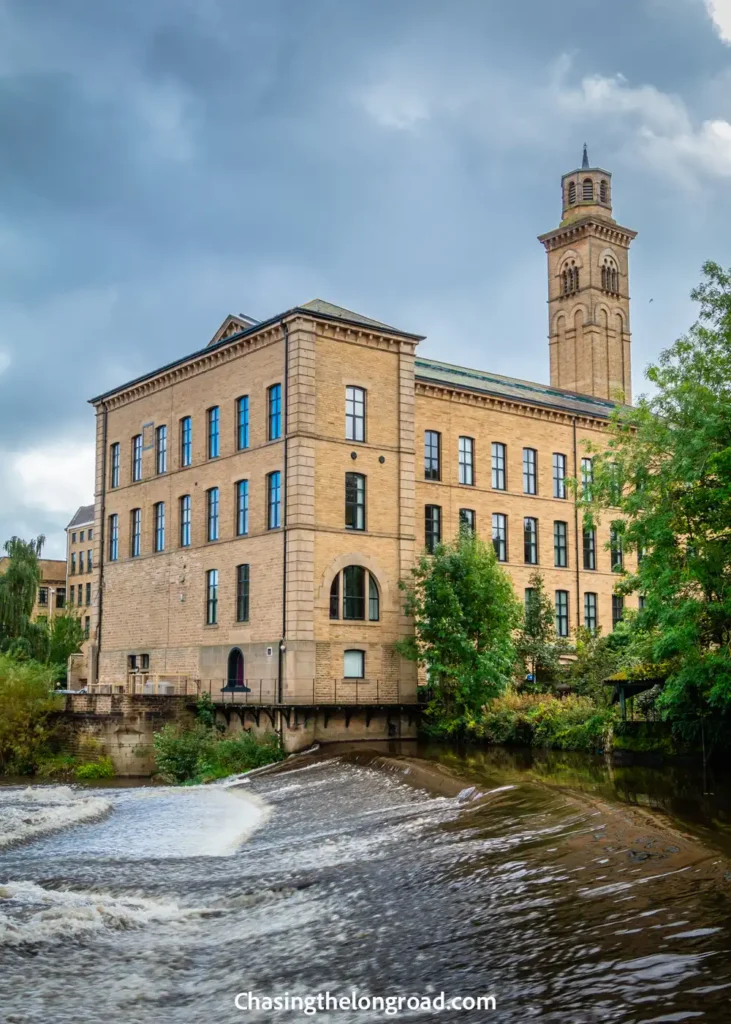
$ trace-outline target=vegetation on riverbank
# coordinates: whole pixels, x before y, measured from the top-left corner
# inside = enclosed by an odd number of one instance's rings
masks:
[[[197,703],[195,723],[181,725],[168,725],[154,734],[154,755],[158,776],[164,781],[174,784],[196,784],[209,782],[281,760],[284,756],[279,737],[273,734],[256,735],[248,730],[234,737],[224,738],[216,727],[215,710],[209,695],[205,694]]]
[[[465,534],[422,558],[406,589],[406,611],[415,617],[416,638],[401,651],[419,662],[426,677],[427,733],[578,750],[600,749],[616,722],[616,747],[660,752],[729,750],[731,740],[731,272],[707,262],[702,283],[691,295],[700,305],[699,321],[646,372],[656,391],[632,408],[617,406],[603,447],[589,447],[593,468],[591,477],[571,482],[587,530],[608,518],[611,529],[617,596],[639,595],[639,611],[628,612],[609,636],[580,627],[570,639],[556,636],[553,608],[538,572],[531,577],[524,611],[516,624],[513,601],[506,597],[510,579],[485,546]],[[648,724],[644,731],[625,727],[610,704],[613,689],[605,679],[662,681],[631,703]],[[636,553],[637,567],[629,572],[623,554]]]

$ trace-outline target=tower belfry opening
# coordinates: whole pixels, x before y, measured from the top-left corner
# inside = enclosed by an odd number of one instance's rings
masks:
[[[552,385],[596,397],[631,403],[629,276],[629,247],[637,232],[619,225],[613,217],[611,172],[590,164],[587,146],[585,142],[580,167],[563,175],[561,180],[562,214],[559,227],[539,237],[546,250],[548,265],[548,285],[550,376]]]

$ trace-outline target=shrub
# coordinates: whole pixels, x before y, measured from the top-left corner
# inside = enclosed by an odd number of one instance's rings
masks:
[[[615,717],[615,710],[598,707],[590,698],[571,695],[561,699],[545,694],[522,694],[508,693],[491,701],[483,710],[474,727],[473,734],[494,743],[572,750],[590,751],[603,748],[606,734]]]
[[[162,780],[171,783],[204,782],[245,771],[279,760],[284,756],[277,736],[271,735],[259,738],[247,731],[234,738],[220,739],[215,729],[205,727],[199,720],[187,728],[170,724],[154,734],[154,755],[158,774]]]
[[[61,753],[43,757],[38,763],[36,769],[36,773],[39,777],[46,778],[67,778],[73,776],[77,765],[77,760],[73,755]]]
[[[112,759],[105,755],[100,757],[96,761],[79,764],[74,771],[74,777],[79,780],[111,778],[116,775]]]
[[[284,755],[278,737],[270,734],[260,738],[249,732],[244,732],[235,738],[218,740],[212,747],[209,756],[198,764],[198,776],[201,781],[208,781],[247,771],[282,759]]]
[[[56,707],[51,692],[53,683],[50,669],[33,661],[17,661],[6,655],[0,655],[0,771],[21,774],[32,773],[43,756],[52,731],[48,723],[48,714]]]

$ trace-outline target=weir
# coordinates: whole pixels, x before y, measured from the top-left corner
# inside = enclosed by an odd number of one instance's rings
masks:
[[[394,703],[375,700],[359,703],[310,699],[278,703],[270,700],[257,703],[250,693],[214,692],[210,696],[216,708],[217,723],[225,736],[233,736],[243,731],[280,734],[285,752],[292,753],[305,749],[316,742],[371,741],[416,738],[421,705],[411,702]],[[100,753],[111,757],[117,774],[123,776],[144,776],[154,772],[153,734],[167,724],[193,723],[196,701],[188,694],[91,693],[67,695],[64,709],[54,715],[66,728],[68,749],[73,752],[87,740],[94,740]]]

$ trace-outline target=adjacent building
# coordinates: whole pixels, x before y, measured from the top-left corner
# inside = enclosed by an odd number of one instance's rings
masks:
[[[96,596],[94,549],[94,520],[95,508],[93,504],[79,507],[66,528],[67,549],[66,572],[66,596],[68,609],[77,615],[84,629],[85,639],[80,652],[71,656],[68,668],[68,687],[76,689],[86,686],[89,680],[89,653],[92,609]]]
[[[84,614],[90,614],[89,677],[94,682],[123,684],[141,675],[210,685],[214,691],[245,684],[261,702],[374,700],[404,704],[416,699],[416,670],[394,646],[413,627],[404,614],[399,587],[421,551],[453,537],[462,523],[491,540],[522,598],[538,568],[555,603],[557,632],[567,635],[581,625],[610,631],[625,611],[613,587],[624,553],[606,523],[594,533],[585,531],[566,479],[574,476],[590,487],[593,468],[584,443],[601,442],[616,402],[631,401],[628,250],[635,233],[619,226],[612,216],[611,173],[590,166],[585,152],[583,166],[562,179],[562,219],[558,228],[540,237],[548,257],[550,386],[418,357],[419,336],[317,299],[261,322],[230,314],[205,348],[96,397],[96,504],[71,523],[69,586],[78,608],[82,549]]]
[[[66,565],[63,560],[39,559],[39,566],[41,573],[41,580],[37,590],[35,602],[31,615],[31,620],[35,621],[44,618],[50,621],[56,613],[64,608],[66,599]],[[8,558],[4,556],[0,560],[0,574],[5,573]]]

